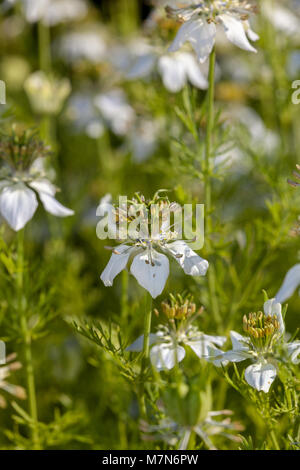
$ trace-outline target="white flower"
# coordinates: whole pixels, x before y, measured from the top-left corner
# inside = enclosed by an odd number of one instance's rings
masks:
[[[27,22],[34,23],[41,20],[45,24],[49,26],[53,26],[63,22],[77,20],[83,18],[87,12],[87,6],[85,0],[20,0],[23,4],[24,12]]]
[[[127,103],[126,97],[124,93],[121,89],[114,89],[106,93],[102,93],[96,96],[94,100],[94,103],[96,107],[100,112],[104,120],[116,135],[125,135],[131,127],[135,119],[135,112],[131,106]]]
[[[216,25],[221,24],[225,31],[227,38],[234,44],[240,48],[252,52],[257,52],[249,42],[247,36],[252,40],[257,40],[258,36],[251,30],[247,19],[251,9],[250,5],[246,2],[237,0],[226,2],[219,0],[215,0],[208,2],[197,2],[183,1],[183,8],[168,8],[168,13],[183,22],[172,44],[169,49],[172,52],[177,51],[182,47],[184,43],[189,42],[195,51],[200,62],[203,63],[211,53],[215,42],[216,34]]]
[[[65,207],[54,198],[57,189],[50,181],[41,158],[35,158],[32,162],[32,158],[29,154],[29,165],[24,164],[23,159],[26,161],[24,157],[28,156],[20,153],[5,161],[0,173],[0,213],[6,220],[13,230],[18,231],[22,229],[33,216],[38,206],[38,196],[46,211],[55,216],[62,217],[73,215],[73,211]],[[5,143],[1,143],[1,155],[4,155],[4,147]],[[20,150],[26,148],[26,144],[19,146]],[[31,147],[28,147],[30,153]],[[15,167],[12,163],[16,163]]]
[[[58,114],[61,110],[66,99],[71,91],[71,85],[69,80],[65,78],[63,79],[57,79],[51,76],[48,77],[43,71],[36,71],[27,78],[24,84],[24,88],[27,94],[34,112],[41,114]]]
[[[105,58],[107,50],[105,42],[102,37],[98,32],[89,29],[88,31],[77,31],[66,34],[59,40],[59,54],[69,63],[74,63],[80,60],[84,60],[96,64],[100,62]]]
[[[144,233],[143,229],[138,233],[130,234],[125,242],[115,248],[107,265],[101,275],[101,279],[106,286],[112,286],[114,278],[131,262],[130,271],[137,280],[139,284],[149,292],[154,299],[162,293],[169,274],[169,261],[166,254],[175,259],[180,265],[186,274],[194,276],[204,276],[208,268],[208,262],[196,254],[188,245],[184,240],[176,239],[176,232],[172,232],[168,219],[165,214],[170,214],[170,208],[176,209],[177,205],[168,202],[160,205],[163,220],[161,226],[150,234]],[[128,213],[131,217],[131,212],[136,214],[137,207],[143,206],[144,214],[144,218],[141,225],[147,223],[151,210],[146,204],[134,200],[127,213],[123,214],[121,209],[118,210],[119,216],[128,221]],[[161,199],[156,195],[153,200],[157,204],[161,203]],[[138,221],[138,217],[134,216],[134,220]]]
[[[299,37],[300,25],[300,20],[296,13],[295,8],[291,7],[292,11],[285,7],[269,1],[265,0],[262,5],[262,12],[265,17],[271,22],[274,28],[288,36]]]
[[[281,311],[281,304],[274,299],[270,299],[264,303],[264,312],[250,313],[248,317],[244,316],[244,330],[248,333],[248,337],[243,336],[232,330],[230,334],[232,343],[232,349],[224,353],[223,357],[231,362],[239,362],[248,359],[252,360],[253,364],[247,367],[245,371],[245,381],[252,387],[259,391],[268,392],[277,374],[276,357],[277,359],[277,347],[282,346],[284,351],[292,362],[295,364],[299,362],[298,357],[300,353],[300,341],[288,343],[284,342],[284,337],[285,327]]]
[[[133,128],[129,136],[130,140],[130,146],[132,150],[134,158],[137,162],[143,162],[150,156],[154,153],[157,147],[159,133],[161,129],[160,123],[158,120],[154,121],[152,120],[139,118],[136,122],[136,124]]]
[[[207,79],[204,76],[199,64],[191,53],[187,52],[176,52],[172,54],[162,54],[153,49],[153,53],[148,51],[144,55],[140,55],[135,61],[129,70],[126,76],[129,79],[144,78],[148,76],[156,66],[162,78],[164,86],[172,93],[176,93],[183,89],[187,82],[191,82],[191,84],[200,89],[206,89],[208,85]]]
[[[275,297],[278,302],[282,303],[292,296],[294,292],[298,287],[300,283],[300,264],[296,264],[288,271],[280,288]]]
[[[198,328],[190,325],[185,329],[181,327],[178,331],[166,326],[160,325],[156,334],[150,334],[150,358],[151,362],[158,370],[171,369],[178,363],[184,359],[186,352],[183,346],[187,346],[191,348],[198,357],[213,363],[218,367],[222,363],[226,364],[228,362],[222,359],[223,352],[215,346],[222,346],[226,341],[226,337],[220,336],[215,336],[207,335],[199,331]],[[142,335],[126,349],[128,351],[139,352],[143,350],[143,343],[144,337]]]
[[[23,387],[11,384],[7,380],[11,372],[18,370],[22,367],[21,363],[15,360],[17,355],[14,353],[6,357],[4,366],[1,360],[0,365],[0,389],[6,392],[19,399],[26,399],[26,393]],[[0,393],[0,407],[5,409],[7,403],[4,397]]]

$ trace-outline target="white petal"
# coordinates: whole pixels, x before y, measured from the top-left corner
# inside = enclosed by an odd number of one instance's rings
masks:
[[[277,303],[274,297],[273,299],[270,299],[264,303],[264,313],[267,315],[276,317],[279,323],[279,330],[281,334],[285,331],[285,327],[281,311],[282,309],[281,305],[278,301]]]
[[[144,336],[145,335],[142,335],[136,339],[131,345],[126,348],[126,351],[133,352],[140,352],[143,350]],[[152,333],[149,336],[149,345],[151,345],[158,341],[157,335]]]
[[[246,33],[248,37],[251,41],[257,41],[259,38],[258,34],[257,34],[252,30],[250,26],[249,21],[245,20],[247,21],[244,21],[244,25]]]
[[[2,215],[6,220],[13,230],[18,231],[23,228],[26,224],[33,216],[38,206],[38,202],[34,192],[22,183],[18,183],[4,188],[1,192],[0,197],[0,211]]]
[[[134,250],[134,248],[127,245],[121,245],[116,248],[116,252],[121,254],[112,254],[108,263],[100,277],[105,286],[112,286],[114,278],[125,268],[128,262],[130,256]]]
[[[174,40],[169,49],[170,52],[174,52],[181,48],[183,44],[187,41],[189,41],[196,53],[199,61],[202,63],[205,61],[211,52],[214,44],[216,32],[216,28],[214,23],[208,23],[199,18],[198,20],[192,20],[188,21],[181,26]]]
[[[149,263],[148,254],[146,251],[135,256],[130,269],[131,272],[137,280],[139,284],[149,292],[153,298],[155,298],[162,293],[169,274],[169,263],[168,259],[165,255],[158,253],[153,250],[152,253],[152,260],[154,264]]]
[[[51,195],[45,192],[40,191],[39,196],[44,207],[47,212],[58,217],[65,217],[69,216],[74,215],[74,211],[64,206]]]
[[[223,14],[219,16],[219,17],[223,23],[225,29],[225,33],[228,39],[234,44],[242,49],[253,52],[257,52],[255,48],[250,44],[247,38],[243,24],[241,21],[228,14]]]
[[[216,336],[208,335],[204,334],[203,336],[205,340],[206,340],[213,343],[218,345],[219,346],[223,346],[227,340],[227,337],[223,336]]]
[[[291,297],[296,289],[300,284],[300,264],[297,264],[291,268],[287,273],[285,277],[282,285],[275,297],[276,301],[282,303],[290,297]]]
[[[269,390],[271,385],[275,379],[277,374],[276,367],[272,364],[268,363],[264,364],[260,363],[256,363],[247,367],[245,371],[245,379],[249,385],[259,391],[264,391],[266,394]]]
[[[300,355],[300,342],[299,340],[287,344],[287,350],[293,364],[299,364],[300,362],[300,358],[297,357]]]
[[[246,359],[248,359],[252,357],[247,351],[242,350],[238,350],[232,349],[233,350],[226,351],[224,354],[224,359],[231,362],[240,362]]]
[[[28,184],[30,185],[29,186],[39,193],[40,192],[41,192],[54,196],[56,192],[56,187],[47,179],[37,179]]]
[[[176,241],[166,245],[165,248],[173,256],[183,269],[186,274],[194,276],[204,276],[206,273],[209,266],[208,261],[202,258],[198,255],[183,241]]]
[[[186,76],[184,67],[182,67],[181,63],[174,57],[165,55],[160,57],[158,63],[158,69],[162,76],[163,83],[166,88],[171,92],[175,93],[181,90],[184,86],[186,82]]]
[[[176,354],[177,356],[177,363],[181,362],[185,356],[185,351],[183,347],[179,346],[178,345],[176,349],[173,345],[169,345],[167,344],[163,343],[158,345],[153,346],[150,352],[150,356],[151,362],[158,370],[168,369],[169,370],[175,366],[176,362]]]
[[[245,337],[234,331],[231,331],[230,333],[230,337],[232,342],[233,350],[238,351],[245,351],[249,349],[248,343],[249,345],[249,339],[246,337]]]
[[[185,70],[188,78],[191,83],[196,87],[200,89],[206,89],[208,86],[208,81],[204,76],[202,72],[199,64],[193,55],[188,53],[180,53],[179,58],[180,63]]]

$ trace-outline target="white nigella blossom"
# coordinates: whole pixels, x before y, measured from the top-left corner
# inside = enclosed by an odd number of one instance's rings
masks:
[[[23,3],[24,14],[28,22],[33,23],[40,21],[49,26],[53,26],[68,21],[78,20],[84,17],[87,12],[87,5],[85,0],[21,0],[22,5]]]
[[[169,261],[167,255],[175,259],[180,265],[186,274],[194,276],[202,276],[206,274],[208,267],[208,262],[196,254],[184,240],[180,239],[176,230],[172,231],[169,218],[171,212],[181,211],[180,205],[170,202],[165,198],[160,197],[158,191],[152,201],[146,202],[143,196],[136,194],[136,198],[131,201],[128,209],[118,208],[115,212],[117,219],[117,226],[122,228],[119,238],[125,241],[113,249],[113,253],[106,267],[101,275],[101,279],[106,286],[111,286],[115,277],[132,261],[130,267],[131,274],[137,279],[138,283],[150,293],[153,298],[157,297],[163,290],[169,274]],[[140,224],[141,230],[136,230],[136,224]],[[122,232],[125,221],[126,227]],[[161,219],[157,216],[161,213]],[[158,212],[153,213],[153,209]],[[127,232],[127,223],[129,229]]]
[[[206,89],[208,85],[207,80],[202,71],[199,64],[191,52],[182,51],[166,54],[154,49],[151,51],[146,51],[145,55],[140,54],[129,69],[126,76],[129,79],[146,78],[156,68],[162,78],[163,83],[166,89],[173,93],[176,93],[183,89],[183,88],[188,81],[197,88],[202,89]]]
[[[74,123],[75,127],[80,131],[84,131],[90,138],[99,139],[108,127],[114,134],[122,137],[127,135],[131,131],[136,120],[136,115],[134,110],[128,102],[124,93],[121,89],[116,88],[107,92],[99,93],[95,95],[89,92],[80,92],[72,95],[69,101],[66,115],[69,120]]]
[[[296,341],[288,343],[284,340],[285,327],[281,311],[282,309],[281,304],[274,299],[270,299],[264,303],[264,312],[250,313],[248,317],[245,315],[243,319],[243,326],[248,336],[246,337],[234,331],[230,332],[233,349],[224,353],[223,358],[231,362],[239,362],[248,359],[252,360],[253,364],[247,367],[245,371],[245,379],[249,385],[259,391],[268,392],[277,374],[277,358],[283,359],[280,351],[283,350],[283,355],[287,355],[287,359],[296,365],[299,361],[298,357],[300,353],[300,341]]]
[[[255,9],[248,1],[238,0],[232,0],[224,1],[220,0],[200,1],[183,0],[183,2],[175,2],[175,9],[170,6],[166,7],[168,14],[183,23],[169,49],[170,52],[178,51],[187,41],[191,44],[197,55],[199,61],[203,63],[210,54],[214,46],[216,35],[216,25],[222,25],[228,40],[240,48],[252,52],[256,52],[256,50],[250,43],[248,38],[253,41],[257,40],[258,36],[251,30],[248,20],[249,14]],[[180,3],[181,6],[176,7]]]
[[[160,129],[161,131],[160,121],[140,118],[136,120],[136,123],[132,130],[130,134],[130,146],[132,150],[134,158],[137,162],[143,162],[154,153],[157,147],[158,140]]]
[[[57,79],[52,76],[48,76],[42,71],[36,71],[27,78],[24,84],[24,88],[28,96],[33,110],[38,114],[50,114],[55,115],[60,112],[66,99],[71,91],[71,85],[69,80],[65,78],[63,79]]]
[[[31,134],[25,132],[20,135],[14,133],[10,136],[2,138],[0,145],[0,155],[2,165],[0,171],[0,213],[6,220],[13,230],[20,231],[33,216],[38,206],[38,196],[46,211],[55,216],[62,217],[73,215],[73,211],[65,207],[54,198],[57,189],[50,181],[41,157],[48,153],[48,149]]]
[[[222,346],[226,342],[227,338],[222,336],[213,336],[205,334],[192,324],[202,310],[197,313],[195,304],[187,300],[179,303],[176,299],[175,303],[162,302],[161,306],[163,312],[169,320],[167,325],[158,325],[157,334],[150,334],[150,358],[151,362],[158,370],[171,369],[178,363],[184,359],[186,352],[184,346],[190,347],[198,357],[214,363],[217,367],[227,362],[219,358],[224,353],[216,346]],[[139,352],[143,350],[143,345],[144,337],[140,336],[134,343],[127,348],[127,351],[132,351]]]
[[[297,15],[295,5],[290,5],[290,10],[287,5],[281,5],[276,2],[268,0],[264,0],[261,9],[264,16],[271,22],[275,29],[283,33],[288,36],[299,37],[300,31],[300,19]]]
[[[136,117],[134,109],[130,106],[126,99],[124,92],[120,89],[114,89],[104,93],[99,94],[94,98],[94,103],[96,107],[100,112],[104,120],[111,129],[116,135],[126,135],[133,123]]]
[[[103,38],[99,32],[90,29],[86,31],[77,31],[65,34],[59,41],[58,45],[59,49],[59,55],[69,63],[74,63],[83,60],[96,64],[104,60],[107,52],[106,44]]]

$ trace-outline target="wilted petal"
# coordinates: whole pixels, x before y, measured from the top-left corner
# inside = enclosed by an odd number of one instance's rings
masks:
[[[164,85],[169,91],[175,93],[181,90],[184,86],[186,82],[186,75],[185,70],[181,63],[177,59],[176,61],[176,56],[173,57],[165,55],[159,58],[158,65],[158,69],[161,74]]]
[[[2,215],[14,231],[20,231],[33,216],[38,206],[38,202],[35,193],[24,184],[23,183],[19,183],[4,188],[1,192],[0,197],[0,211]]]
[[[173,345],[170,345],[165,343],[161,343],[161,344],[153,346],[150,352],[150,356],[151,362],[158,370],[168,369],[168,370],[172,369],[175,365],[177,360],[178,363],[182,361],[185,356],[185,351],[183,347],[179,346],[178,345],[176,349]]]
[[[299,340],[287,344],[287,349],[289,357],[290,356],[292,364],[299,364],[300,362],[300,358],[297,357],[300,355],[300,342]]]
[[[131,254],[134,250],[134,248],[127,245],[119,245],[115,250],[118,254],[114,253],[112,254],[108,263],[100,277],[105,286],[112,286],[114,278],[125,268],[128,262],[129,258]]]
[[[141,352],[143,349],[144,339],[144,335],[142,335],[136,339],[131,345],[126,348],[126,351],[131,352]],[[156,334],[150,333],[149,338],[149,345],[151,345],[155,343],[158,339]]]
[[[275,297],[276,301],[282,303],[290,297],[291,297],[298,286],[299,286],[300,282],[300,264],[297,264],[291,268],[287,273],[285,277],[282,285]]]
[[[184,23],[180,28],[174,40],[169,49],[170,53],[179,50],[186,41],[189,41],[196,53],[199,61],[202,63],[205,61],[211,52],[214,44],[216,32],[216,28],[214,23],[208,23],[200,19],[195,20],[191,20]]]
[[[183,241],[177,241],[169,243],[164,248],[173,256],[183,269],[186,274],[194,276],[204,276],[206,273],[209,266],[208,261],[202,258],[198,255]]]
[[[152,255],[153,266],[149,261],[148,252],[145,251],[135,256],[130,269],[131,272],[137,280],[139,284],[149,292],[154,299],[159,295],[160,295],[164,288],[169,274],[169,263],[168,259],[165,255],[158,253],[153,250]]]
[[[268,363],[264,364],[260,363],[256,363],[247,367],[245,371],[245,379],[249,385],[259,391],[264,391],[266,394],[269,390],[271,385],[275,379],[277,374],[276,367],[272,364]]]
[[[277,319],[279,324],[279,330],[281,334],[285,331],[285,327],[281,311],[282,311],[281,303],[277,302],[275,298],[271,299],[270,299],[264,303],[264,312],[265,314],[273,317],[274,315]]]
[[[247,38],[243,24],[241,21],[228,14],[223,14],[219,16],[219,17],[223,23],[225,29],[225,33],[228,39],[234,44],[242,49],[253,52],[257,52],[255,48],[250,44]]]

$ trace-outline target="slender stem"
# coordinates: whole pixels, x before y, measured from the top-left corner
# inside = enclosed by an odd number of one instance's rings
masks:
[[[146,308],[144,324],[144,336],[143,351],[143,355],[144,363],[149,357],[149,344],[150,344],[149,340],[151,327],[152,307],[152,298],[150,294],[147,294],[146,301]]]
[[[40,70],[46,72],[50,72],[51,68],[51,42],[50,31],[49,27],[45,25],[41,20],[38,24],[38,35],[39,57],[39,64]]]
[[[122,272],[122,283],[121,302],[121,311],[122,321],[126,321],[127,320],[128,310],[128,271],[124,270]]]
[[[151,328],[152,308],[152,299],[151,295],[147,293],[146,295],[145,306],[146,307],[144,321],[144,332],[143,353],[140,376],[141,380],[141,384],[139,388],[139,400],[141,416],[146,419],[145,389],[144,384],[144,380],[143,376],[149,357],[150,335]]]
[[[215,63],[215,48],[212,49],[209,60],[209,77],[208,100],[207,125],[205,147],[205,220],[207,239],[206,243],[209,249],[211,245],[210,237],[212,230],[212,223],[211,216],[212,206],[211,183],[211,167],[212,145],[212,139],[214,124],[214,95]],[[216,278],[214,266],[210,265],[208,272],[208,284],[212,309],[212,313],[218,326],[221,324],[221,319],[216,294]]]
[[[31,336],[28,327],[24,305],[23,289],[24,283],[24,230],[19,230],[17,237],[18,244],[17,251],[17,288],[18,308],[20,316],[22,336],[23,336],[24,349],[25,367],[29,408],[29,412],[32,419],[31,434],[34,446],[35,449],[39,449],[38,420],[37,405],[35,388],[35,384],[31,345]]]

